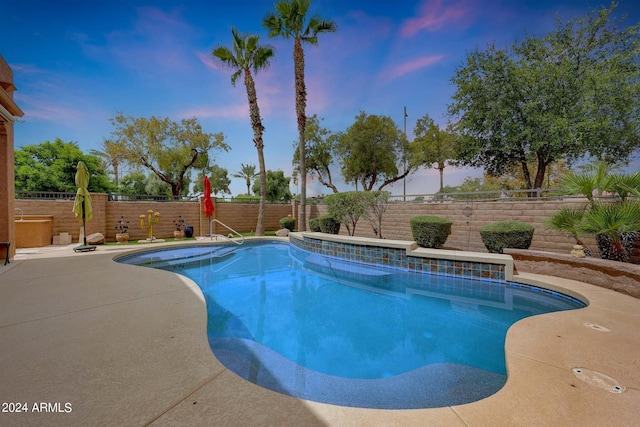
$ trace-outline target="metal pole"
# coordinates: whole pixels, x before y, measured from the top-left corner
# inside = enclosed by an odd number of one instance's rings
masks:
[[[406,106],[404,106],[403,123],[404,121],[404,133],[405,139],[407,138],[406,129],[406,119],[407,117]],[[406,202],[406,175],[403,179],[403,201]],[[404,172],[406,172],[407,164],[406,158],[406,154],[405,152]]]

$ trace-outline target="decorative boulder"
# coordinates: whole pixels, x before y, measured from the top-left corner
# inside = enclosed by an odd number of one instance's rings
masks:
[[[88,236],[87,237],[87,244],[95,245],[104,244],[105,240],[104,234],[100,233],[94,233]]]
[[[276,231],[276,236],[282,237],[286,237],[289,235],[290,231],[290,230],[286,228],[282,228],[282,229]]]

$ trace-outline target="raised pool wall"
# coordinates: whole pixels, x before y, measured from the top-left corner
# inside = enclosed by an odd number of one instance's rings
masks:
[[[354,237],[314,232],[296,232],[290,234],[290,242],[295,246],[308,251],[326,256],[337,257],[352,261],[381,265],[437,274],[497,281],[513,280],[513,259],[507,255],[448,250],[421,248],[413,241],[394,240]]]

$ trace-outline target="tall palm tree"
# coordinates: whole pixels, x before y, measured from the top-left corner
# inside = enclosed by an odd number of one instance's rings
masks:
[[[269,30],[269,37],[282,37],[286,39],[293,38],[294,44],[293,52],[295,83],[295,97],[298,129],[299,133],[299,148],[300,160],[299,164],[301,188],[300,195],[300,212],[299,231],[306,231],[306,148],[305,139],[306,117],[306,88],[304,78],[304,52],[302,46],[302,41],[316,46],[318,42],[317,35],[320,33],[336,31],[336,24],[331,21],[322,19],[318,14],[306,19],[311,0],[281,0],[275,6],[276,13],[270,13],[263,19],[263,26]]]
[[[255,171],[256,167],[253,165],[241,163],[241,170],[238,172],[233,174],[232,176],[238,178],[245,179],[247,188],[247,195],[250,195],[250,188],[252,179],[259,175]]]
[[[114,141],[105,139],[102,144],[102,151],[94,149],[90,150],[90,154],[101,158],[105,164],[113,168],[115,186],[118,187],[119,183],[119,165],[125,160],[126,150],[124,144],[119,141]]]
[[[258,153],[260,177],[260,197],[259,210],[256,229],[256,235],[260,236],[264,235],[264,226],[263,222],[266,199],[266,171],[263,151],[264,145],[262,135],[265,129],[262,123],[257,98],[255,83],[252,76],[252,69],[254,73],[268,67],[270,59],[274,56],[274,51],[271,46],[259,44],[259,36],[251,34],[241,35],[236,29],[232,28],[233,41],[231,49],[223,46],[215,48],[212,52],[213,57],[234,71],[231,77],[231,82],[234,87],[238,78],[243,74],[249,106],[250,119],[254,135],[253,141]]]

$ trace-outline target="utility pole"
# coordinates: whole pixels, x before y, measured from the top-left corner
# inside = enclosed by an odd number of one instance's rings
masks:
[[[406,128],[406,121],[407,115],[406,106],[404,106],[404,112],[403,117],[404,127],[403,125],[405,139],[407,139]],[[406,202],[406,175],[403,179],[403,201]],[[406,154],[405,152],[404,172],[406,172],[407,165]]]

